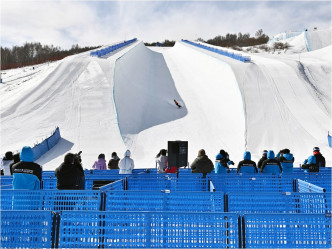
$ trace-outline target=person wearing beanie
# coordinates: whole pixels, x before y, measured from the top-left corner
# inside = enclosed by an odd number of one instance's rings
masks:
[[[198,153],[198,157],[194,160],[190,167],[191,167],[192,173],[203,173],[203,177],[205,177],[207,173],[210,173],[214,168],[212,161],[211,161],[205,153],[205,151],[204,149],[200,149]]]
[[[13,178],[13,189],[39,189],[41,188],[42,180],[42,169],[40,165],[36,163],[34,163],[34,154],[32,148],[28,146],[24,146],[21,151],[20,153],[20,157],[21,161],[17,163],[12,166]]]
[[[17,153],[13,155],[13,163],[10,164],[10,174],[13,175],[13,168],[12,170],[13,165],[19,162],[20,162],[20,153]]]
[[[225,157],[225,154],[218,153],[216,156],[215,164],[214,167],[215,167],[214,170],[216,174],[220,174],[229,173],[230,171],[228,163],[229,160]]]
[[[267,160],[267,150],[264,150],[261,158],[258,162],[257,167],[258,165],[258,169],[261,169],[261,167],[264,161]]]
[[[75,154],[71,153],[67,153],[64,158],[64,162],[58,167],[55,170],[55,175],[57,179],[57,189],[65,189],[69,190],[80,189],[84,189],[83,183],[84,181],[84,173],[82,169],[76,164],[75,163],[76,158]]]
[[[3,157],[2,162],[2,166],[3,174],[6,175],[10,175],[10,164],[13,163],[13,153],[10,151],[9,151],[5,153],[5,157]]]
[[[290,150],[286,148],[286,149],[281,150],[280,153],[279,157],[276,158],[280,163],[283,170],[283,173],[292,173],[293,171],[293,165],[295,158],[294,158],[292,153],[290,153]]]
[[[134,160],[130,158],[131,154],[130,150],[126,150],[125,155],[124,153],[124,158],[122,158],[119,162],[119,170],[120,168],[119,174],[132,174],[132,170],[134,169]]]
[[[112,157],[109,161],[108,165],[108,169],[119,169],[118,165],[119,163],[120,158],[118,157],[116,152],[113,152],[111,156]]]
[[[319,167],[325,167],[326,163],[325,158],[320,152],[320,151],[319,147],[314,147],[313,150],[313,155],[314,155],[316,159],[316,163],[318,166]]]
[[[244,160],[240,161],[237,168],[237,173],[258,173],[258,168],[257,170],[256,164],[255,162],[251,160],[251,153],[249,151],[245,151],[244,154]]]
[[[261,173],[282,173],[282,168],[279,161],[275,159],[274,151],[273,150],[269,150],[267,153],[267,160],[264,161],[260,170]]]
[[[310,155],[304,162],[301,167],[303,169],[309,170],[309,172],[319,172],[319,167],[317,163],[315,155]]]
[[[96,160],[92,168],[95,170],[106,170],[106,163],[105,156],[104,154],[100,154],[98,157],[98,158],[97,162]]]

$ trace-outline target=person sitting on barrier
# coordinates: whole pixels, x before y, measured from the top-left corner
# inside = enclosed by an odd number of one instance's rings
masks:
[[[92,168],[95,170],[106,170],[106,165],[105,154],[101,154],[98,156],[98,160],[96,161],[95,162]]]
[[[118,165],[120,160],[120,158],[118,157],[116,152],[113,152],[111,156],[112,156],[112,157],[109,162],[108,165],[108,169],[119,169]]]
[[[9,167],[10,167],[10,174],[13,175],[13,168],[12,170],[13,165],[19,162],[20,162],[20,155],[21,154],[17,153],[13,155],[13,163],[11,163]]]
[[[168,165],[168,159],[167,154],[166,156],[167,151],[166,149],[162,149],[157,155],[155,159],[157,164],[158,173],[165,173],[165,171]]]
[[[302,165],[301,168],[307,170],[305,171],[314,172],[319,172],[319,167],[317,163],[316,158],[314,155],[312,155],[308,157],[309,158],[305,160]]]
[[[229,159],[229,155],[225,150],[221,149],[219,153],[226,159],[224,160],[228,160],[225,162],[229,165],[234,165],[234,162]]]
[[[251,160],[251,153],[249,151],[245,151],[243,156],[244,160],[240,161],[237,168],[237,173],[258,173],[258,168],[257,170],[256,164],[255,162]]]
[[[127,150],[124,155],[124,159],[123,157],[119,162],[119,174],[132,174],[132,170],[134,169],[134,160],[130,158],[131,154],[130,150]]]
[[[203,173],[203,177],[205,177],[207,173],[211,173],[211,172],[214,168],[214,166],[212,162],[208,157],[206,154],[204,149],[200,149],[198,153],[198,157],[195,159],[191,165],[192,174],[193,173]]]
[[[260,172],[263,173],[281,173],[282,171],[282,169],[279,161],[275,159],[275,156],[273,150],[269,150],[267,154],[267,160],[264,161],[261,168]]]
[[[59,167],[55,169],[55,175],[57,178],[57,189],[69,189],[67,190],[74,189],[72,190],[78,189],[82,189],[84,174],[83,170],[78,166],[77,162],[76,155],[72,153],[67,153],[64,158],[64,161]]]
[[[12,166],[13,178],[13,189],[25,189],[36,190],[41,189],[42,183],[42,169],[40,165],[34,162],[34,154],[32,148],[28,146],[24,146],[20,153],[20,157],[21,161],[17,163]]]
[[[283,149],[278,154],[280,155],[276,158],[280,163],[284,174],[285,173],[292,173],[293,171],[293,164],[295,159],[289,149]]]
[[[258,169],[261,169],[261,167],[264,161],[267,160],[267,152],[269,151],[265,150],[264,149],[262,156],[258,162],[257,167],[258,165]]]
[[[13,153],[10,151],[9,151],[5,153],[5,158],[4,156],[2,160],[2,164],[3,174],[6,175],[10,175],[10,164],[13,163]]]
[[[313,154],[316,158],[316,164],[320,167],[325,167],[326,165],[325,157],[320,153],[320,151],[319,147],[314,147],[313,150]]]
[[[229,161],[225,156],[220,153],[219,152],[216,156],[216,159],[214,167],[215,167],[214,170],[215,173],[218,174],[230,173],[230,171],[229,166],[227,162]]]

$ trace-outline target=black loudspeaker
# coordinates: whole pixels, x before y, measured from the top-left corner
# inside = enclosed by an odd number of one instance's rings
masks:
[[[187,166],[188,160],[188,141],[168,141],[168,165],[170,166],[183,167]]]

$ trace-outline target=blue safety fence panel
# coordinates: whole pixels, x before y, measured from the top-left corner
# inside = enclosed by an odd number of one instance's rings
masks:
[[[47,142],[49,149],[53,148],[58,142],[60,139],[61,138],[60,131],[59,127],[58,126],[52,136],[50,136],[47,140]]]
[[[212,181],[216,191],[229,192],[242,192],[240,191],[247,192],[293,192],[293,179],[285,179],[277,177],[248,177],[244,176],[236,177],[230,177],[229,178],[227,174],[222,177],[221,176],[215,177],[209,177]]]
[[[151,178],[128,178],[127,181],[127,190],[160,190],[169,189],[170,182],[168,179],[164,178],[159,179]]]
[[[136,41],[138,40],[135,38],[118,44],[117,44],[104,48],[98,50],[92,51],[90,52],[90,56],[94,56],[101,57],[107,54],[117,50],[118,49],[123,47]]]
[[[48,211],[5,211],[1,210],[1,248],[52,248],[52,234],[53,216],[52,212]]]
[[[324,214],[327,213],[331,213],[331,198],[330,193],[323,194],[317,193],[292,193],[288,192],[284,193],[268,193],[262,192],[258,193],[232,192],[226,194],[226,198],[228,207],[228,212],[235,212],[240,214],[251,213],[308,213],[320,213]]]
[[[89,174],[98,175],[119,175],[119,169],[113,169],[109,170],[110,169],[106,170],[85,170],[85,175],[91,175]]]
[[[104,174],[106,175],[93,174],[89,174],[91,175],[85,175],[85,190],[92,190],[95,182],[105,182],[105,185],[115,181],[125,179],[127,175],[114,175],[110,175]]]
[[[117,190],[125,190],[125,182],[126,184],[125,180],[119,180],[115,181],[111,183],[105,185],[99,188],[100,191],[104,191]]]
[[[308,193],[323,193],[327,191],[323,188],[314,184],[312,184],[308,182],[304,181],[300,179],[296,179],[297,187],[297,192]]]
[[[238,215],[229,213],[192,213],[170,212],[93,212],[65,211],[61,213],[60,228],[59,248],[159,248],[193,248],[239,248],[239,234]]]
[[[189,192],[185,191],[183,192],[161,191],[126,191],[107,191],[105,199],[105,211],[164,211],[209,212],[224,212],[224,194],[219,192]]]
[[[101,210],[102,200],[102,193],[99,191],[95,191],[61,190],[1,190],[1,210],[49,210],[53,211],[72,210]]]
[[[246,248],[331,248],[331,214],[251,214],[247,214],[243,216],[244,246]]]
[[[178,177],[180,178],[171,178],[170,181],[170,188],[168,188],[172,191],[208,191],[208,180],[205,178],[201,178],[199,177],[195,178],[189,177],[191,178],[182,177]]]
[[[35,145],[32,149],[34,153],[34,161],[35,161],[41,157],[43,155],[50,150],[57,144],[61,137],[59,128],[58,126],[51,136],[47,138],[40,143]]]
[[[13,176],[9,175],[11,176],[7,176],[7,175],[5,176],[0,176],[0,188],[3,189],[12,189]]]
[[[57,179],[53,177],[44,177],[46,178],[42,178],[43,188],[43,189],[48,190],[56,190],[57,188]]]

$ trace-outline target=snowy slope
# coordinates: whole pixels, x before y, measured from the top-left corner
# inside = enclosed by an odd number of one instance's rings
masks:
[[[220,149],[226,149],[236,163],[240,160],[245,149],[251,150],[255,161],[260,157],[262,149],[272,149],[276,151],[288,147],[293,153],[298,163],[312,153],[312,147],[319,146],[331,165],[330,147],[328,149],[326,136],[331,124],[331,46],[308,53],[294,54],[263,54],[251,55],[253,63],[244,63],[179,42],[173,48],[150,50],[141,43],[137,42],[105,58],[90,57],[88,52],[69,57],[57,62],[23,69],[7,70],[2,77],[5,83],[0,85],[1,145],[1,154],[8,150],[16,150],[25,145],[31,145],[49,134],[56,125],[60,127],[62,138],[57,146],[37,161],[47,169],[54,169],[60,164],[65,153],[83,151],[82,157],[85,168],[91,168],[99,153],[105,153],[107,161],[114,150],[121,156],[127,148],[131,149],[136,168],[155,167],[154,157],[160,149],[167,147],[167,141],[176,140],[189,140],[189,161],[193,161],[199,149],[204,148],[212,160]],[[174,104],[173,99],[177,99],[184,107],[179,110]],[[323,45],[328,32],[320,34]]]

